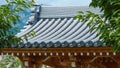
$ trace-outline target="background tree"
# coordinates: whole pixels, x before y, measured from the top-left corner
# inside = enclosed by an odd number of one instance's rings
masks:
[[[0,6],[0,48],[9,47],[12,45],[16,45],[17,43],[21,41],[21,38],[16,37],[14,33],[15,32],[16,32],[18,27],[15,27],[16,24],[19,19],[19,17],[18,13],[22,11],[26,8],[28,8],[33,5],[33,2],[30,0],[6,0],[7,4],[3,5]]]
[[[75,17],[81,19],[82,22],[84,22],[88,21],[88,25],[91,29],[92,31],[95,30],[96,30],[99,36],[100,36],[100,40],[104,43],[105,43],[106,46],[112,46],[113,50],[116,51],[120,51],[120,6],[119,8],[120,4],[120,0],[92,0],[89,6],[91,7],[98,8],[101,10],[102,14],[96,14],[89,11],[86,12],[88,13],[79,12],[77,16]],[[96,26],[93,26],[94,25]]]

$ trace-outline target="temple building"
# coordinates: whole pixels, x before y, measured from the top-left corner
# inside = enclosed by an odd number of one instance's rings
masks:
[[[81,11],[85,12],[87,11],[91,11],[98,14],[102,14],[98,8],[93,8],[86,6],[66,6],[62,7],[58,6],[47,6],[35,5],[35,6],[31,8],[31,14],[29,18],[29,19],[24,27],[16,36],[19,37],[23,38],[23,41],[18,45],[14,45],[10,48],[5,48],[5,49],[0,51],[1,53],[1,55],[11,54],[19,57],[25,66],[27,68],[40,68],[44,65],[48,66],[46,67],[49,68],[120,68],[120,53],[118,52],[113,52],[112,48],[111,47],[107,47],[100,41],[99,36],[98,36],[96,31],[91,32],[89,27],[87,25],[88,22],[84,23],[79,20],[74,18],[80,10]],[[35,32],[35,36],[32,36],[28,37],[28,41],[26,41],[24,40],[24,36],[29,34],[31,31]]]

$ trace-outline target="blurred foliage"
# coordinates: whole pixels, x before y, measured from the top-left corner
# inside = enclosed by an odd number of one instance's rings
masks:
[[[0,68],[25,68],[19,58],[16,57],[11,55],[8,55],[4,57],[0,62]]]
[[[32,0],[6,0],[7,4],[1,5],[0,8],[0,48],[10,47],[11,45],[15,45],[22,40],[21,39],[21,38],[16,37],[14,34],[14,32],[16,32],[18,27],[15,27],[16,24],[19,19],[19,17],[18,13],[22,11],[27,8],[31,7],[33,4]]]
[[[89,6],[91,7],[98,8],[100,9],[101,13],[102,14],[91,13],[93,12],[88,11],[85,13],[80,11],[76,17],[77,18],[78,18],[83,22],[88,22],[88,25],[91,29],[91,31],[96,30],[99,36],[100,36],[100,40],[104,42],[102,43],[105,43],[106,46],[112,46],[113,50],[116,51],[120,51],[120,6],[119,8],[120,4],[120,0],[92,0],[92,1]]]
[[[32,37],[36,36],[35,30],[34,32],[32,29],[32,31],[25,35],[24,36],[25,41],[28,41],[28,37]]]

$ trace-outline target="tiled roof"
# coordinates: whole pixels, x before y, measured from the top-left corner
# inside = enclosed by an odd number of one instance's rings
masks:
[[[85,12],[86,11],[92,11],[92,12],[100,14],[100,12],[98,8],[96,8],[96,9],[91,7],[85,6],[70,6],[60,7],[48,6],[44,7],[46,6],[42,7],[41,8],[41,13],[40,17],[43,18],[52,18],[50,17],[54,18],[65,17],[74,17],[77,13],[77,12],[81,11]]]
[[[40,7],[39,11],[37,11],[38,17],[39,17],[39,21],[35,23],[27,25],[27,27],[26,28],[21,30],[22,31],[15,36],[22,37],[27,34],[33,30],[36,34],[36,36],[34,37],[28,37],[28,41],[22,42],[19,44],[19,47],[76,47],[87,46],[85,47],[94,46],[98,46],[103,44],[99,41],[99,37],[95,35],[97,34],[96,31],[90,32],[90,28],[87,26],[87,22],[85,23],[81,22],[77,19],[72,18],[76,15],[76,11],[86,10],[87,12],[87,8],[89,10],[91,10],[97,13],[100,13],[98,9],[91,8],[85,7],[77,7],[79,6],[75,7],[76,6],[72,7]]]

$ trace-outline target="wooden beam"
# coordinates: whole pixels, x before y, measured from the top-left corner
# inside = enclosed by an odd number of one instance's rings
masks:
[[[88,51],[91,52],[113,52],[111,47],[78,47],[76,48],[8,48],[0,49],[0,52],[8,53],[11,52],[20,52],[29,53],[27,52],[33,53],[37,53],[42,52],[40,53],[49,52],[47,53],[53,52],[51,53],[59,52],[63,52],[67,53],[70,52],[71,53],[76,52],[80,52],[87,53]]]

